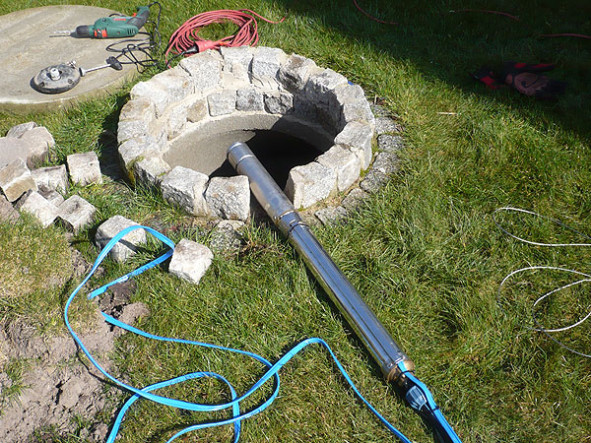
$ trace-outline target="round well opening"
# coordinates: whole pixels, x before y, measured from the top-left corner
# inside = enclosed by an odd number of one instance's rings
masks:
[[[252,118],[240,122],[240,118],[228,118],[222,121],[209,122],[206,126],[183,135],[173,142],[164,158],[171,167],[182,166],[201,172],[211,177],[229,177],[237,174],[226,158],[227,149],[236,142],[243,142],[247,144],[282,189],[286,184],[290,170],[296,166],[308,164],[321,154],[329,150],[333,143],[333,136],[307,124],[293,120],[279,119],[270,124],[264,124],[258,119],[254,122],[259,124],[240,127],[240,123],[253,123]]]

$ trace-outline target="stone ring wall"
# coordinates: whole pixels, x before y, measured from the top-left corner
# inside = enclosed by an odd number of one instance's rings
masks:
[[[332,70],[318,67],[312,60],[295,54],[288,55],[278,48],[244,46],[204,52],[184,59],[177,66],[133,87],[130,100],[121,111],[118,131],[119,153],[121,161],[130,178],[161,189],[163,196],[169,203],[177,205],[196,216],[244,220],[249,216],[250,194],[247,177],[211,177],[188,167],[182,160],[190,141],[238,129],[252,130],[271,129],[298,137],[314,145],[321,140],[329,148],[310,163],[291,168],[285,191],[297,208],[308,208],[337,191],[344,191],[357,181],[362,171],[368,168],[371,162],[375,120],[361,86],[350,84],[345,77]],[[225,151],[199,156],[204,157],[226,157]]]

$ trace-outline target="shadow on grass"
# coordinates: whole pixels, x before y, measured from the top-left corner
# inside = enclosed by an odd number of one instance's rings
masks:
[[[591,137],[590,112],[591,87],[588,80],[591,70],[591,41],[573,37],[546,38],[542,34],[567,33],[591,34],[591,2],[577,0],[558,3],[554,1],[544,0],[540,2],[529,1],[520,3],[501,1],[491,3],[478,0],[463,2],[456,0],[435,3],[422,0],[395,4],[385,0],[358,0],[359,4],[369,13],[387,21],[396,21],[397,25],[381,24],[371,20],[356,9],[353,0],[338,2],[314,2],[310,0],[281,0],[285,9],[290,11],[289,19],[317,22],[350,40],[356,47],[371,46],[376,52],[413,66],[428,80],[441,81],[468,94],[486,95],[498,103],[524,112],[523,118],[533,115],[550,123],[555,123],[584,137]],[[534,63],[553,63],[557,68],[548,74],[550,78],[567,82],[567,92],[556,102],[544,102],[522,95],[511,89],[492,91],[469,76],[484,65],[494,68],[501,67],[503,62],[509,60]],[[359,83],[372,83],[373,72],[364,72],[362,65],[352,68],[354,76],[359,75]],[[518,21],[503,15],[485,13],[480,10],[504,11],[518,17]],[[363,54],[347,54],[351,58],[363,58]],[[334,54],[335,60],[344,58],[339,54]]]
[[[125,173],[121,167],[118,153],[117,130],[120,112],[125,103],[129,100],[129,94],[117,95],[115,110],[108,114],[103,121],[102,126],[102,131],[98,139],[98,144],[100,151],[100,165],[102,173],[112,179],[113,181],[129,183]]]

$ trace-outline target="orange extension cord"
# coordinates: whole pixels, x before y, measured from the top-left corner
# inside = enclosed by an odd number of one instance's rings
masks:
[[[269,20],[253,11],[246,9],[239,10],[219,10],[206,12],[196,15],[188,20],[173,33],[169,41],[165,56],[166,62],[168,65],[168,58],[171,53],[177,56],[193,54],[197,52],[202,52],[209,49],[217,49],[223,46],[240,46],[244,45],[255,46],[259,41],[258,28],[256,18],[262,19],[263,21],[274,24],[282,23],[285,20],[286,16],[277,22]],[[204,27],[216,23],[223,23],[228,22],[236,24],[239,29],[234,35],[228,36],[216,41],[207,40],[200,37],[199,33]]]

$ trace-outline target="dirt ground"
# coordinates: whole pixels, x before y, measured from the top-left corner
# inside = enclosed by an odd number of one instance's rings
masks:
[[[0,325],[0,369],[8,361],[21,362],[24,369],[19,381],[20,392],[10,397],[0,412],[0,441],[7,443],[46,441],[50,435],[65,435],[76,431],[81,438],[93,441],[104,441],[110,427],[96,418],[102,411],[106,411],[105,417],[112,417],[116,402],[109,402],[110,396],[116,396],[121,392],[117,389],[107,390],[103,376],[81,356],[73,339],[67,334],[56,337],[43,336],[33,327],[19,320]],[[123,321],[132,324],[140,316],[149,315],[147,308],[141,303],[129,303],[129,299],[135,288],[131,281],[116,287],[102,298],[100,308]],[[106,369],[110,369],[109,354],[113,350],[115,337],[125,332],[119,329],[113,329],[98,315],[98,308],[95,323],[88,333],[81,335],[81,339],[93,356],[97,358]],[[13,387],[13,381],[6,372],[0,372],[0,393]],[[86,427],[79,424],[86,423]]]

